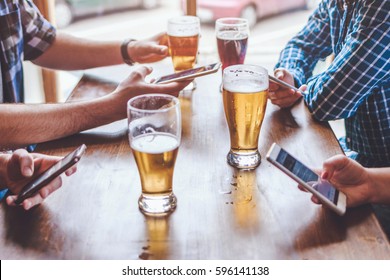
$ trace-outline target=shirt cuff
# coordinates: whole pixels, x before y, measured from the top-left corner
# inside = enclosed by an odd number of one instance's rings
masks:
[[[0,201],[2,201],[6,194],[8,190],[6,189],[2,190],[0,190]]]

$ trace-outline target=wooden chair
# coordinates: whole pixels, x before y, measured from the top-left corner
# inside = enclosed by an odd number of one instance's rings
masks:
[[[46,103],[55,103],[59,101],[59,92],[58,87],[59,83],[58,79],[58,75],[56,71],[47,69],[42,69],[42,76],[43,84],[45,99]],[[34,0],[35,5],[36,5],[44,17],[50,21],[51,23],[55,25],[55,13],[54,15],[55,0]]]
[[[187,0],[186,7],[186,14],[189,15],[196,16],[197,7],[196,7],[197,5],[196,0]]]

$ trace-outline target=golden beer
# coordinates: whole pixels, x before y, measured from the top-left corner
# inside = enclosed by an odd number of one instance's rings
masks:
[[[229,128],[231,146],[227,158],[227,162],[233,167],[245,169],[254,169],[261,163],[261,156],[258,150],[258,143],[261,127],[265,114],[267,102],[267,94],[269,85],[267,69],[254,65],[232,65],[223,70],[223,101],[226,120]]]
[[[169,51],[172,58],[173,66],[175,71],[178,72],[184,70],[190,69],[194,67],[198,50],[199,37],[197,33],[196,35],[182,37],[169,35],[168,38]]]
[[[226,119],[228,124],[230,134],[231,150],[236,153],[252,153],[256,151],[258,147],[258,142],[260,130],[265,114],[267,102],[267,90],[263,90],[258,92],[232,92],[225,89],[223,91],[223,101]]]
[[[178,139],[169,134],[159,133],[151,133],[136,137],[131,141],[131,146],[140,175],[143,195],[148,197],[159,196],[169,196],[172,192],[172,181],[175,163],[178,151],[179,143]]]

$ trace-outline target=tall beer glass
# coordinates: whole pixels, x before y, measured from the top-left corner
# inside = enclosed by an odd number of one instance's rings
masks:
[[[179,100],[173,96],[161,94],[149,94],[136,97],[129,100],[128,105],[128,132],[130,145],[134,155],[141,181],[142,193],[139,199],[139,207],[145,214],[163,214],[171,212],[175,209],[177,199],[173,192],[172,183],[175,163],[181,138],[181,114]]]
[[[226,67],[233,65],[239,64],[243,64],[245,59],[247,48],[249,33],[249,29],[248,20],[241,18],[221,18],[216,20],[216,34],[218,50],[219,56],[222,63],[222,67],[223,71]]]
[[[195,64],[198,51],[198,47],[200,30],[200,21],[198,17],[192,16],[180,16],[169,19],[168,24],[168,43],[170,54],[172,58],[174,70],[177,72],[193,68]]]
[[[267,100],[267,95],[269,84],[267,70],[259,66],[251,65],[234,65],[226,68],[223,73],[223,101],[225,114],[228,126],[229,127],[231,148],[227,156],[227,160],[230,165],[237,168],[246,169],[254,169],[261,163],[261,157],[258,151],[258,144],[259,134],[266,110]]]

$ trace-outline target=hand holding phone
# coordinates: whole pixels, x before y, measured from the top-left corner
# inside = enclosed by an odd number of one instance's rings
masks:
[[[78,162],[85,151],[86,147],[84,144],[75,150],[53,165],[48,169],[37,177],[25,185],[22,189],[14,202],[16,204],[21,204],[24,200],[33,196],[42,188],[47,185],[60,175]]]
[[[176,73],[160,77],[156,79],[153,83],[157,84],[161,84],[179,81],[183,81],[210,74],[217,72],[221,65],[220,63],[215,63],[213,64],[207,65],[191,69],[181,71],[181,72]]]
[[[346,197],[344,193],[340,192],[327,181],[321,180],[319,176],[313,171],[299,161],[275,143],[273,143],[266,157],[268,161],[277,167],[286,174],[315,196],[325,205],[338,214],[343,215],[346,210]]]
[[[304,92],[303,92],[299,89],[281,80],[270,75],[267,76],[269,76],[269,80],[275,83],[284,88],[291,89],[292,89],[297,92],[298,92],[303,95],[304,95]]]

